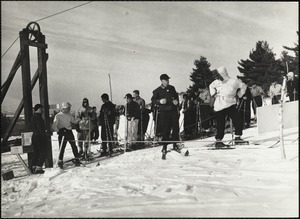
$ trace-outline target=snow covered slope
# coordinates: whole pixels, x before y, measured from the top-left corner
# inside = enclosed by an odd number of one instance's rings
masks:
[[[126,153],[117,157],[100,162],[99,166],[93,163],[83,167],[71,168],[63,171],[54,168],[46,169],[45,175],[33,175],[28,177],[15,156],[8,153],[2,154],[2,169],[13,169],[16,178],[6,181],[2,181],[1,192],[1,218],[13,217],[175,217],[297,217],[299,212],[298,128],[289,129],[284,132],[285,141],[286,159],[281,159],[281,153],[279,143],[272,147],[277,141],[279,137],[279,132],[268,133],[258,136],[256,126],[244,131],[243,138],[249,140],[251,144],[246,146],[236,146],[236,150],[209,150],[207,144],[212,143],[213,137],[201,140],[188,141],[184,144],[189,150],[191,156],[185,157],[173,151],[167,154],[167,160],[161,160],[161,146]],[[58,142],[53,142],[53,154],[56,159],[58,148]],[[68,144],[64,158],[72,157],[71,149]],[[100,146],[92,146],[92,151],[96,151]],[[230,140],[231,136],[227,134],[224,140]],[[26,155],[21,156],[26,159]]]

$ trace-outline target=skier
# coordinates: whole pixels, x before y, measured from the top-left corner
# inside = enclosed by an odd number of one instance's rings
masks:
[[[271,96],[272,105],[275,104],[277,104],[281,102],[281,91],[282,87],[280,83],[279,85],[279,82],[275,81],[276,82],[272,82],[271,86],[270,84],[269,92],[270,98]]]
[[[87,98],[83,98],[82,102],[82,106],[80,110],[78,111],[78,115],[81,120],[79,123],[79,129],[82,131],[78,133],[77,138],[78,136],[79,154],[83,154],[83,158],[87,160],[89,155],[88,156],[88,152],[90,149],[91,131],[93,130],[96,118],[96,114],[91,106],[89,106],[89,101]],[[84,140],[84,145],[83,143]]]
[[[251,117],[251,105],[252,97],[250,89],[247,87],[244,95],[240,98],[239,97],[238,106],[238,111],[240,115],[242,121],[243,127],[243,129],[248,128],[250,127]]]
[[[97,141],[99,137],[98,121],[97,116],[97,110],[96,106],[93,106],[93,112],[95,113],[96,117],[96,119],[95,120],[91,120],[92,123],[92,127],[94,127],[91,131],[91,139],[93,142],[93,144],[97,144],[98,143]]]
[[[217,79],[212,82],[209,87],[210,93],[214,100],[213,106],[216,113],[217,133],[215,137],[216,139],[215,147],[220,148],[228,146],[223,143],[222,140],[224,136],[225,124],[225,118],[227,114],[232,120],[233,124],[235,128],[235,138],[234,140],[235,144],[246,144],[247,142],[241,139],[242,132],[243,128],[242,126],[242,122],[237,110],[236,105],[237,104],[236,95],[238,95],[238,97],[242,97],[246,90],[246,85],[242,81],[238,79],[230,78],[225,67],[219,67],[217,71],[221,79]]]
[[[138,90],[134,90],[133,93],[133,100],[139,104],[141,115],[141,117],[140,121],[138,125],[138,140],[140,141],[144,141],[145,137],[145,135],[147,128],[149,120],[149,115],[145,107],[145,101],[144,99],[140,97],[140,93]]]
[[[101,96],[102,102],[103,100],[103,104],[101,107],[98,120],[101,127],[101,137],[102,141],[113,141],[114,139],[114,131],[113,127],[115,123],[116,119],[116,106],[109,99],[109,95],[105,93],[104,92]],[[105,156],[114,154],[113,153],[113,146],[112,142],[102,142],[102,147],[101,156]],[[107,143],[109,146],[109,151],[107,151]]]
[[[72,124],[76,124],[81,120],[78,118],[74,118],[70,113],[71,108],[71,104],[67,102],[63,102],[62,105],[62,111],[55,115],[54,121],[52,126],[53,128],[58,134],[59,145],[61,145],[61,146],[59,156],[58,165],[62,170],[63,168],[63,159],[65,148],[68,141],[72,147],[72,151],[75,158],[75,166],[80,166],[81,162],[79,160],[79,155],[77,147],[75,143],[75,139],[72,130]],[[61,142],[64,136],[64,139],[62,143],[62,145]]]
[[[172,140],[179,141],[179,120],[178,109],[179,98],[174,86],[169,85],[169,79],[170,77],[166,74],[160,75],[161,85],[153,91],[153,95],[151,99],[152,103],[159,105],[160,111],[161,117],[160,115],[162,127],[162,141],[163,145],[162,152],[162,159],[166,159],[167,147],[168,143],[163,141],[170,141],[169,136],[172,128]],[[173,149],[178,150],[177,144],[173,142]]]
[[[289,98],[290,101],[293,101],[298,100],[299,85],[299,81],[297,76],[296,78],[293,72],[289,72],[287,75],[287,81],[286,83],[287,87],[287,91]]]
[[[192,127],[195,122],[195,120],[192,120],[191,117],[191,112],[192,102],[190,98],[190,94],[189,93],[187,94],[183,94],[183,99],[180,105],[180,111],[182,108],[182,112],[184,116],[183,126],[184,128],[184,135],[185,139],[189,139],[191,138],[193,133],[192,132]]]
[[[199,110],[200,112],[200,119],[202,128],[204,129],[203,134],[208,133],[211,131],[211,125],[212,119],[210,119],[211,107],[210,108],[211,96],[208,87],[207,87],[204,85],[200,85],[198,89],[199,93],[198,100],[199,98],[200,106]]]
[[[45,172],[42,168],[43,165],[47,156],[47,150],[46,145],[47,138],[46,134],[45,123],[42,117],[43,107],[41,104],[36,104],[34,107],[34,113],[31,119],[30,126],[31,124],[31,129],[33,133],[32,138],[33,153],[32,166],[32,172],[35,174],[42,174]]]
[[[128,129],[127,138],[131,147],[133,147],[137,144],[135,143],[129,141],[137,141],[138,129],[138,124],[141,117],[141,115],[140,108],[138,103],[133,101],[133,98],[131,94],[129,93],[125,95],[124,99],[126,98],[127,103],[126,106],[126,115],[125,115],[128,122]]]
[[[251,93],[252,97],[252,107],[255,118],[256,121],[256,113],[257,107],[261,107],[262,105],[262,95],[264,95],[264,92],[262,88],[255,83],[257,82],[252,82],[252,86],[250,88]]]

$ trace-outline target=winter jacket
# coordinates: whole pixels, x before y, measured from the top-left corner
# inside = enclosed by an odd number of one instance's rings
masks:
[[[45,129],[45,124],[41,113],[34,113],[32,117],[31,118],[30,122],[31,126],[31,129],[33,133],[33,135],[45,135],[46,130]]]
[[[153,95],[151,99],[152,103],[159,106],[160,111],[166,111],[177,110],[177,105],[175,105],[173,104],[173,100],[177,100],[179,104],[179,98],[174,86],[170,85],[169,85],[166,87],[160,86],[156,89],[153,91]],[[161,99],[165,99],[167,100],[166,104],[161,104],[160,101]]]
[[[138,103],[134,101],[130,101],[132,102],[128,102],[126,106],[127,108],[126,107],[127,112],[126,116],[128,120],[131,120],[134,116],[134,119],[140,119],[141,117],[141,113],[140,108]]]
[[[211,96],[215,96],[214,107],[214,111],[218,112],[231,106],[236,104],[237,103],[236,96],[241,97],[243,96],[246,90],[247,86],[241,80],[237,79],[230,78],[225,82],[222,81],[217,79],[210,84],[209,88]]]
[[[95,127],[95,123],[97,115],[96,114],[91,106],[86,106],[88,107],[82,107],[79,111],[79,116],[81,120],[79,123],[79,128],[82,130],[91,130]]]
[[[99,121],[100,126],[105,126],[105,117],[107,116],[108,121],[110,125],[111,125],[115,124],[116,110],[116,106],[110,101],[106,102],[101,106],[101,107],[98,119]]]

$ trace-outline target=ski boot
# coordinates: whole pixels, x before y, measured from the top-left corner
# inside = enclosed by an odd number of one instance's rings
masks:
[[[175,142],[173,145],[173,150],[179,152],[180,154],[181,151],[179,147]]]
[[[249,142],[244,140],[239,137],[235,137],[234,141],[233,141],[235,145],[249,145]]]
[[[218,149],[227,148],[225,147],[230,147],[230,145],[227,145],[225,144],[221,141],[217,141],[215,144],[215,148]]]
[[[79,158],[75,158],[74,161],[75,166],[80,166],[82,164],[79,160]]]
[[[166,151],[164,149],[162,152],[162,159],[165,160],[166,160]]]
[[[44,174],[45,171],[41,168],[43,167],[37,166],[36,165],[36,170],[35,168],[34,174]]]

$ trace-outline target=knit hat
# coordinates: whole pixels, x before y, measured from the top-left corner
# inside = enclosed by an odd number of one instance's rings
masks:
[[[294,73],[292,72],[288,72],[287,75],[289,77],[293,77],[294,75]]]
[[[160,80],[168,80],[170,78],[167,74],[163,74],[160,76]]]
[[[43,108],[43,105],[39,104],[36,104],[34,107],[34,111],[36,111],[41,108]]]
[[[68,108],[72,106],[71,104],[67,102],[63,102],[62,105],[62,109],[64,109]]]
[[[109,95],[106,93],[105,93],[101,95],[101,98],[107,100],[109,100]]]
[[[229,76],[226,68],[222,66],[223,67],[219,67],[217,70],[218,72],[222,77],[224,79],[229,79],[230,77]]]
[[[124,98],[125,99],[126,98],[133,99],[132,95],[129,93],[127,93]]]

